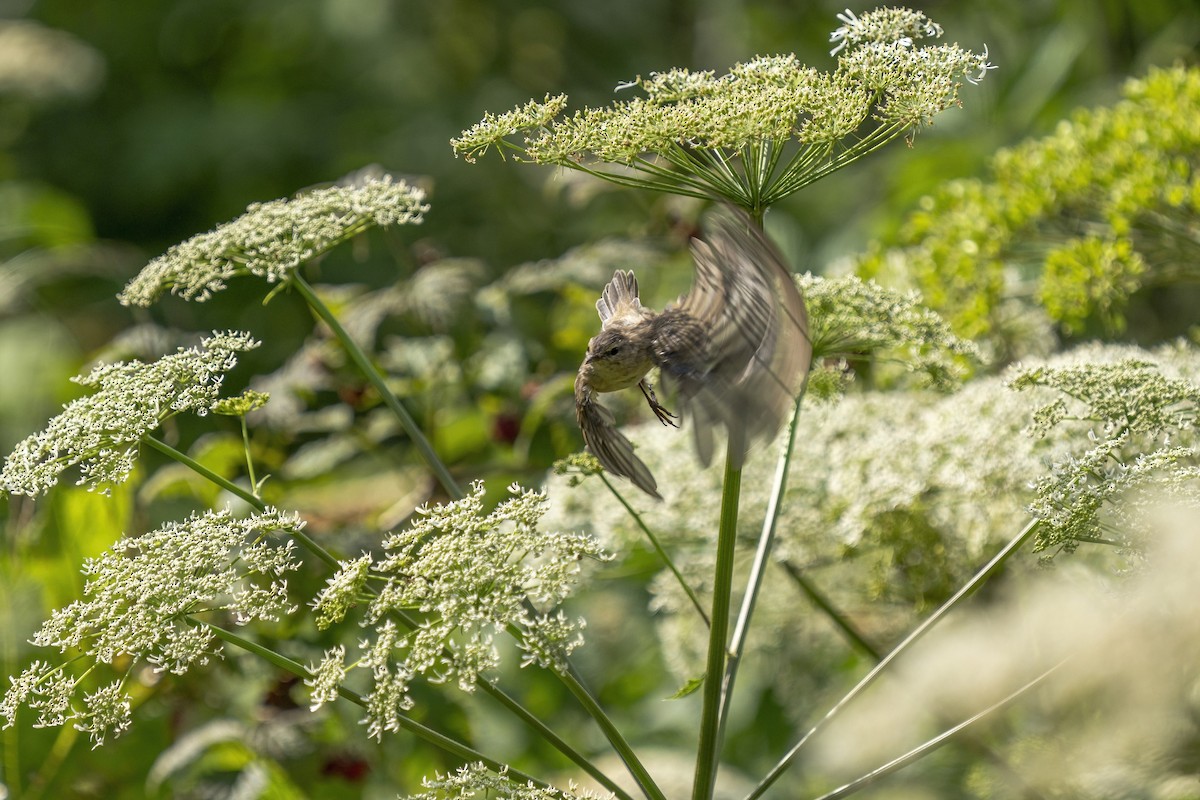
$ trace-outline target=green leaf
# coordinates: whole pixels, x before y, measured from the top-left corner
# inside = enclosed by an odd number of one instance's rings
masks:
[[[692,678],[685,682],[683,686],[674,694],[667,699],[672,700],[676,700],[684,698],[694,693],[702,687],[705,681],[706,673],[696,677]]]

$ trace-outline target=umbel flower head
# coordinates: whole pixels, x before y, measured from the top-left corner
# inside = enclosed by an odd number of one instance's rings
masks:
[[[220,650],[210,629],[197,620],[197,615],[218,613],[231,616],[239,625],[255,620],[274,620],[296,609],[288,602],[286,575],[298,568],[290,538],[281,544],[268,534],[294,532],[304,527],[298,516],[270,509],[245,518],[235,518],[229,511],[210,511],[179,522],[172,522],[151,533],[118,541],[108,552],[85,563],[84,598],[54,612],[32,639],[34,645],[77,651],[85,665],[111,664],[127,656],[161,671],[183,674],[194,664],[204,664]],[[86,695],[82,680],[71,677],[66,667],[38,661],[13,680],[0,705],[6,728],[14,723],[19,707],[24,706],[38,714],[37,725],[60,725],[71,719],[99,745],[109,733],[118,734],[128,726],[129,699],[121,680]]]
[[[618,89],[639,88],[645,95],[564,116],[566,96],[548,96],[500,115],[489,115],[450,144],[469,162],[493,147],[520,160],[579,169],[617,183],[705,198],[721,198],[750,210],[760,210],[900,135],[930,123],[934,116],[957,102],[961,80],[979,81],[991,67],[986,53],[976,54],[953,45],[916,45],[917,40],[939,38],[942,29],[920,12],[883,8],[858,17],[849,11],[838,17],[844,24],[833,33],[839,64],[830,74],[801,64],[792,55],[762,56],[734,66],[725,75],[676,69],[637,78]]]
[[[103,491],[126,480],[133,468],[140,442],[167,418],[186,411],[202,416],[214,408],[225,374],[237,364],[237,353],[248,351],[260,344],[243,332],[216,332],[197,347],[183,349],[149,364],[136,360],[99,365],[88,374],[72,380],[97,392],[66,404],[62,413],[50,420],[45,429],[20,442],[6,460],[0,476],[0,488],[9,493],[33,496],[47,492],[67,468],[79,466],[81,474],[76,484]]]
[[[482,482],[476,482],[465,499],[420,510],[408,529],[390,536],[384,543],[384,556],[376,561],[369,554],[345,563],[314,602],[319,626],[326,627],[343,619],[350,608],[362,603],[369,581],[382,584],[366,603],[364,625],[372,631],[359,645],[363,653],[357,663],[346,666],[344,647],[327,651],[311,682],[314,708],[336,696],[336,687],[354,666],[371,672],[372,687],[367,697],[367,724],[371,735],[379,738],[384,730],[397,730],[399,714],[413,705],[407,689],[414,676],[426,674],[435,682],[452,682],[465,691],[472,691],[481,674],[499,664],[495,636],[506,629],[515,634],[525,654],[523,663],[561,670],[565,656],[582,643],[582,620],[572,621],[558,608],[577,584],[582,558],[609,559],[596,541],[584,535],[542,531],[537,528],[546,507],[546,495],[510,485],[513,496],[485,515]],[[416,626],[402,632],[395,620]]]
[[[1164,375],[1158,364],[1148,360],[1129,358],[1110,363],[1079,363],[1057,368],[1042,367],[1020,370],[1010,384],[1018,390],[1049,386],[1065,395],[1040,406],[1032,415],[1031,434],[1045,438],[1052,430],[1068,421],[1086,422],[1091,447],[1081,454],[1070,456],[1054,464],[1049,474],[1034,482],[1035,498],[1029,510],[1044,524],[1035,541],[1035,550],[1073,550],[1081,542],[1103,542],[1137,549],[1153,531],[1156,515],[1165,503],[1194,512],[1200,511],[1200,450],[1197,446],[1194,428],[1200,406],[1200,386],[1186,379]]]
[[[809,390],[821,397],[843,386],[852,376],[847,367],[847,359],[870,360],[877,364],[887,363],[906,373],[917,376],[921,384],[944,390],[955,389],[966,375],[965,360],[981,358],[974,343],[956,336],[946,321],[922,304],[922,297],[917,291],[899,292],[853,276],[826,278],[806,274],[795,278],[808,303],[815,364],[819,363],[810,377]]]
[[[507,768],[498,773],[492,772],[482,762],[462,766],[453,774],[437,774],[432,778],[423,778],[422,785],[428,791],[408,796],[403,800],[457,800],[477,797],[498,800],[599,800],[599,796],[571,785],[566,791],[551,787],[542,788],[531,783],[521,784],[507,775]]]
[[[151,306],[166,290],[187,300],[205,301],[224,288],[231,277],[253,274],[273,284],[286,279],[293,269],[372,227],[420,223],[428,210],[422,190],[386,175],[356,179],[353,183],[306,191],[293,198],[252,204],[241,217],[170,248],[166,253],[150,262],[117,297],[123,305]]]

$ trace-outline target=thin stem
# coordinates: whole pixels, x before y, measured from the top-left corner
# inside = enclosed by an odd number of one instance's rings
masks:
[[[657,181],[593,169],[577,163],[564,163],[559,166],[577,170],[614,184],[630,188],[646,189],[701,199],[711,199],[712,194],[711,190],[684,188],[682,184],[668,181]],[[669,171],[651,169],[646,163],[640,160],[633,168],[647,174],[656,174],[660,172],[666,175],[676,174]]]
[[[952,609],[994,575],[1013,554],[1031,538],[1040,526],[1041,520],[1032,520],[958,591],[902,641],[869,672],[807,732],[798,741],[748,796],[745,800],[757,800],[791,766],[801,749],[819,730],[878,678],[881,673],[903,652],[922,637]]]
[[[452,499],[457,500],[464,498],[464,493],[410,414],[387,385],[381,373],[343,327],[332,312],[320,299],[312,288],[296,270],[291,275],[291,282],[313,310],[326,324],[342,344],[347,353],[368,381],[376,390],[385,404],[396,416],[423,459],[436,476],[443,488]]]
[[[479,679],[475,686],[489,695],[529,726],[548,743],[604,787],[620,800],[632,800],[632,797],[583,755],[573,748],[537,717],[512,697],[485,679]]]
[[[257,496],[209,469],[180,451],[151,436],[144,436],[142,442],[191,469],[220,487],[240,498],[260,512],[266,510],[267,505]],[[310,552],[336,571],[342,567],[336,557],[301,530],[289,530],[288,535],[292,537]]]
[[[733,452],[734,445],[730,443],[727,449],[713,588],[713,600],[703,696],[699,745],[692,796],[694,800],[711,800],[721,751],[723,727],[721,723],[722,697],[728,638],[741,477],[741,468],[734,466],[743,454]]]
[[[568,664],[567,670],[557,672],[566,687],[592,717],[620,757],[648,800],[666,800],[665,796],[627,741]]]
[[[956,735],[985,717],[1007,706],[1040,683],[1065,664],[1067,660],[1063,660],[1004,698],[979,712],[966,720],[870,772],[830,792],[820,796],[817,800],[838,800],[854,793],[872,784],[924,756],[947,743]]]
[[[621,800],[633,800],[630,796],[585,757],[573,748],[537,717],[512,697],[486,679],[476,678],[475,686],[490,696],[528,725],[551,745]],[[599,706],[575,676],[566,676],[555,670],[554,675],[560,678],[577,697],[583,696],[587,699],[580,702],[608,736],[610,729],[627,750],[628,746]],[[401,609],[393,608],[388,614],[410,630],[417,630],[421,623]],[[620,754],[620,749],[614,741],[613,746]],[[639,774],[631,771],[636,781]],[[645,773],[639,762],[640,773]]]
[[[246,459],[247,473],[253,493],[258,497],[259,487],[256,477],[251,451],[250,441],[245,414],[239,416]]]
[[[808,580],[797,566],[784,560],[781,565],[809,600],[820,609],[855,647],[869,656],[878,663],[885,655],[866,639],[847,617],[843,614]]]
[[[640,514],[636,512],[624,497],[608,479],[604,473],[597,475],[614,496],[624,507],[648,538],[656,552],[675,577],[682,588],[705,623],[706,627],[710,626],[709,618],[693,589],[689,586],[673,561],[660,542],[658,538],[645,523]]]
[[[266,509],[266,504],[257,496],[253,493],[225,478],[179,450],[152,436],[147,435],[142,438],[143,443],[187,467],[224,490],[236,496],[260,512]]]
[[[482,762],[491,770],[499,772],[507,765],[503,762],[492,758],[403,715],[396,715],[399,727],[467,762]],[[219,626],[199,620],[191,620],[194,624],[205,627],[221,640],[245,650],[265,660],[278,668],[304,680],[309,680],[314,676],[305,666],[281,654]],[[360,694],[339,685],[338,694],[364,709],[368,702]],[[551,785],[510,767],[507,774],[520,782],[532,781],[535,785],[546,788]]]

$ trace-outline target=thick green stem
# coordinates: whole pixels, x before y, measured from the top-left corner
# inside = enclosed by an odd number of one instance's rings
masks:
[[[722,705],[720,716],[723,736],[733,690],[757,600],[766,571],[781,508],[794,447],[795,430],[807,385],[806,375],[794,404],[793,413],[785,432],[785,449],[778,462],[771,495],[739,615],[735,624],[722,686]]]
[[[451,499],[462,499],[464,493],[410,414],[387,385],[382,375],[325,304],[298,272],[292,271],[291,282],[313,310],[326,324],[342,344],[351,359],[378,393],[385,404],[395,415],[422,457]]]
[[[723,726],[721,720],[722,698],[728,638],[741,477],[741,468],[734,466],[743,455],[727,448],[714,580],[709,642],[703,693],[700,736],[693,790],[693,800],[712,800],[721,750]]]
[[[1007,544],[958,591],[891,651],[808,731],[800,739],[747,797],[746,800],[757,800],[791,766],[801,749],[819,730],[878,678],[881,673],[900,655],[923,636],[960,602],[970,595],[1003,567],[1004,563],[1032,537],[1040,526],[1040,520],[1033,520]]]

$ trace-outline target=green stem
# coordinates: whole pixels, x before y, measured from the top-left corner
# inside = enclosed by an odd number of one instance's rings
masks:
[[[147,435],[142,438],[143,443],[185,466],[216,485],[246,502],[260,512],[266,509],[266,505],[257,495],[225,478],[179,450],[152,436]]]
[[[957,725],[870,772],[832,791],[820,796],[817,800],[837,800],[849,796],[917,760],[947,743],[955,736],[985,717],[1007,706],[1040,683],[1065,664],[1065,659],[1044,672],[1009,695]]]
[[[642,518],[607,478],[605,474],[599,472],[598,477],[628,512],[650,541],[656,552],[675,577],[683,590],[687,595],[707,627],[710,623],[708,615],[694,591],[688,584],[662,545],[657,537],[645,523]]]
[[[395,415],[424,460],[433,472],[449,496],[454,500],[463,499],[464,493],[410,414],[387,385],[382,375],[325,304],[320,299],[312,288],[296,270],[291,275],[291,282],[313,310],[326,324],[342,344],[351,359],[378,393],[385,404]]]
[[[692,796],[693,800],[712,800],[721,749],[723,727],[721,720],[723,679],[726,663],[738,510],[740,496],[741,468],[734,466],[744,454],[733,452],[731,444],[727,449],[713,589],[713,599],[703,696],[699,744]]]
[[[498,772],[506,766],[504,762],[489,757],[457,741],[402,715],[397,715],[397,721],[401,728],[465,761],[472,762],[483,762],[489,769]],[[304,680],[312,679],[312,673],[302,664],[220,626],[193,619],[194,624],[204,626],[220,639],[260,657],[278,668]],[[521,783],[529,781],[542,788],[547,788],[551,785],[510,767],[507,774]],[[368,702],[360,694],[339,685],[338,694],[364,709]]]
[[[1000,570],[1006,561],[1030,539],[1041,525],[1040,520],[1032,520],[958,591],[889,653],[816,723],[787,753],[748,796],[745,800],[757,800],[791,766],[802,748],[814,735],[819,730],[878,678],[881,673],[902,653],[922,637],[951,610]]]
[[[180,451],[151,436],[146,436],[142,438],[143,443],[196,472],[203,477],[243,500],[260,512],[266,509],[267,505],[257,496],[209,469]],[[302,530],[290,530],[289,534],[306,549],[336,571],[341,569],[338,559],[309,536]]]
[[[246,418],[244,414],[239,416],[246,458],[247,474],[252,490],[257,497],[259,486],[256,477],[253,461],[251,454],[251,447]]]
[[[566,671],[557,671],[564,684],[577,700],[593,718],[638,784],[644,795],[650,800],[666,800],[665,796],[627,741],[584,685],[579,680],[569,665]]]
[[[632,800],[631,796],[589,760],[566,742],[543,722],[513,698],[487,680],[481,679],[476,682],[476,687],[488,694],[531,728],[552,746],[614,795],[619,800]]]
[[[794,447],[794,435],[807,385],[807,374],[794,403],[793,413],[785,431],[785,449],[778,462],[771,495],[739,615],[735,624],[722,686],[722,705],[720,715],[723,736],[737,674],[760,589],[763,581],[778,522]]]

